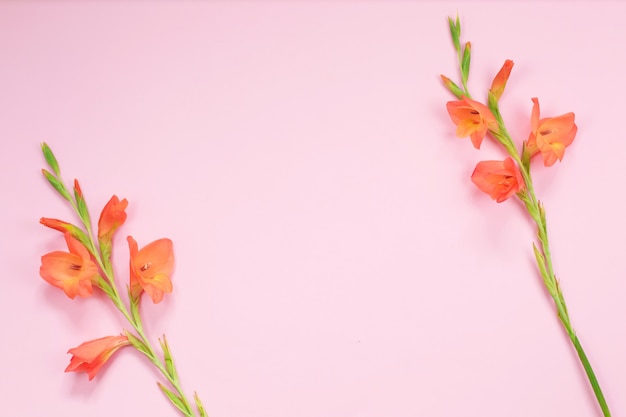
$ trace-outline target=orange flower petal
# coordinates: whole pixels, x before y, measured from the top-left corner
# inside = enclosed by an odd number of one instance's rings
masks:
[[[115,352],[121,348],[130,344],[126,336],[109,336],[85,342],[77,347],[68,350],[68,353],[73,355],[68,366],[64,372],[87,372],[90,380],[92,380],[101,368]]]
[[[539,104],[537,98],[532,99],[534,104],[531,116],[531,132],[527,143],[532,155],[541,152],[545,166],[551,166],[558,160],[562,160],[566,147],[572,144],[577,132],[577,127],[575,123],[575,115],[571,112],[560,116],[549,118],[539,119]]]
[[[524,182],[521,173],[512,158],[508,157],[505,161],[482,161],[478,163],[471,177],[472,182],[482,191],[486,193],[498,203],[503,202],[514,194],[524,189]]]
[[[536,133],[539,124],[540,108],[539,103],[537,98],[532,98],[533,104],[533,106],[531,114],[531,130]]]
[[[537,143],[540,148],[544,142],[550,144],[558,142],[564,145],[565,147],[570,145],[573,141],[577,130],[577,128],[574,122],[575,118],[574,113],[567,113],[567,114],[553,118],[543,119],[538,125],[537,131],[539,143]]]
[[[174,266],[173,245],[172,240],[164,238],[155,241],[142,248],[136,255],[134,262],[141,270],[142,276],[147,277],[157,274],[162,274],[171,275]]]
[[[41,259],[40,276],[49,283],[54,286],[63,290],[67,296],[73,299],[77,296],[86,297],[92,295],[92,282],[98,274],[98,269],[94,262],[90,259],[89,253],[86,248],[75,239],[71,237],[69,233],[65,233],[65,237],[70,253],[58,251],[44,255]]]
[[[66,243],[70,252],[71,253],[81,257],[84,260],[90,260],[90,256],[89,252],[82,243],[81,243],[76,239],[72,237],[70,233],[65,233],[65,237]]]
[[[170,277],[173,271],[174,265],[173,245],[171,239],[160,239],[149,244],[140,250],[138,250],[137,242],[130,236],[127,239],[129,244],[130,256],[130,271],[131,278],[130,282],[131,294],[134,297],[138,297],[142,291],[146,291],[155,304],[162,300],[164,293],[170,293],[172,290],[172,285]]]
[[[474,147],[479,148],[485,135],[489,130],[498,131],[498,125],[494,115],[485,105],[476,101],[463,97],[462,100],[447,102],[447,109],[452,121],[457,125],[457,129],[456,133],[458,137],[465,137],[470,136]]]
[[[498,101],[504,91],[507,82],[514,64],[513,61],[507,59],[500,70],[497,74],[493,81],[491,86],[490,91]]]
[[[40,223],[47,227],[57,230],[63,233],[70,231],[73,226],[69,223],[57,219],[47,218],[41,218]]]
[[[98,223],[98,235],[99,239],[108,238],[109,241],[116,229],[126,221],[127,215],[125,211],[128,205],[128,201],[124,199],[120,201],[115,194],[106,204],[101,213]]]

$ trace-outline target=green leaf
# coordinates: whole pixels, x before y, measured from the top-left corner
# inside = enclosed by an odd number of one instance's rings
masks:
[[[99,275],[98,274],[96,285],[111,299],[115,298],[114,297],[114,293],[111,286],[108,282],[108,281],[103,278]]]
[[[128,338],[133,347],[148,357],[151,361],[153,360],[153,356],[149,348],[138,338],[133,334],[128,331],[125,330],[125,334]]]
[[[498,99],[495,96],[490,90],[488,93],[488,108],[495,114],[499,113]]]
[[[194,392],[194,399],[198,410],[200,415],[200,417],[208,417],[208,415],[197,393],[198,392]]]
[[[520,200],[524,203],[524,205],[528,208],[531,203],[530,199],[527,193],[527,190],[523,190],[516,193],[516,194]]]
[[[92,249],[93,247],[91,241],[84,231],[81,229],[77,227],[72,225],[72,227],[70,231],[70,234],[75,238],[90,252],[92,256],[97,257],[97,253],[95,253]]]
[[[530,170],[530,162],[531,156],[527,146],[527,142],[525,141],[524,140],[522,147],[522,159],[521,157],[523,169],[527,172],[531,171]]]
[[[61,176],[60,175],[60,169],[57,160],[49,146],[44,142],[41,145],[42,152],[46,161],[50,167],[57,177]]]
[[[112,248],[112,241],[103,240],[99,240],[98,244],[101,256],[102,263],[102,267],[105,272],[108,276],[114,276],[113,268],[111,260]]]
[[[172,355],[168,343],[164,334],[163,340],[159,339],[160,344],[163,352],[165,365],[168,372],[172,378],[176,381],[178,381],[178,376],[175,367]]]
[[[456,25],[452,18],[448,18],[450,29],[451,34],[454,46],[457,53],[460,52],[460,25],[458,15],[457,16],[456,21]]]
[[[461,64],[461,73],[464,85],[465,85],[469,76],[470,65],[471,59],[471,43],[467,42],[464,49]]]
[[[542,252],[538,249],[533,242],[533,248],[538,268],[542,276],[544,283],[550,294],[553,298],[557,296],[556,288],[549,275],[547,271],[545,263],[546,263],[545,258]]]
[[[141,328],[142,326],[141,318],[139,310],[140,301],[140,297],[132,297],[132,295],[129,288],[128,293],[129,293],[130,307],[130,312],[135,324],[136,325]]]
[[[53,187],[62,197],[71,202],[71,197],[65,186],[61,181],[48,171],[42,168],[42,172],[44,176]]]
[[[458,99],[461,99],[464,94],[463,90],[459,87],[451,80],[447,77],[441,75],[441,79],[443,80],[444,84],[448,90],[454,94]]]
[[[543,224],[544,230],[547,226],[546,219],[546,215],[544,207],[542,203],[538,201],[539,214]]]
[[[75,180],[74,184],[74,195],[76,202],[78,215],[88,228],[90,228],[90,219],[86,203],[84,197],[77,180]]]
[[[111,246],[111,241],[105,240],[99,240],[99,245],[102,256],[104,262],[110,264],[112,245]]]
[[[569,316],[566,304],[560,286],[558,279],[555,276],[555,285],[557,294],[562,306],[564,313],[568,320],[569,320]]]
[[[192,412],[181,398],[163,385],[162,383],[156,382],[161,390],[169,399],[180,411],[186,415],[191,416]]]

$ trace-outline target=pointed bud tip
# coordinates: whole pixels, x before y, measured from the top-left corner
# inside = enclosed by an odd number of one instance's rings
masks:
[[[81,188],[79,183],[77,179],[74,179],[74,190],[78,197],[83,197],[82,189]]]

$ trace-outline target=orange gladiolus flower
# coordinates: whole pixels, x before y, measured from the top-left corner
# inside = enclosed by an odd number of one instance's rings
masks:
[[[87,372],[90,381],[93,379],[100,369],[115,352],[121,348],[131,344],[126,336],[109,336],[85,342],[77,347],[68,350],[68,353],[73,355],[68,366],[64,372]]]
[[[159,303],[162,299],[165,293],[172,293],[172,284],[170,278],[173,271],[174,263],[173,245],[171,239],[159,239],[138,250],[137,242],[130,236],[127,239],[129,244],[130,254],[130,290],[132,298],[137,298],[144,289],[149,294],[154,303]]]
[[[498,125],[495,117],[488,107],[476,101],[463,97],[463,99],[458,101],[452,101],[447,103],[447,110],[452,120],[457,126],[456,135],[461,138],[469,136],[475,148],[479,149],[484,137],[489,130],[498,131]]]
[[[513,61],[507,59],[502,67],[496,76],[493,81],[490,89],[490,93],[494,96],[496,100],[500,100],[499,99],[503,93],[511,71],[514,64]]]
[[[524,189],[525,187],[522,175],[512,158],[508,157],[505,161],[482,161],[478,163],[471,177],[472,182],[482,191],[490,195],[490,197],[499,203],[504,201],[514,194]]]
[[[125,210],[128,205],[128,201],[124,198],[121,202],[115,194],[106,204],[101,213],[98,224],[98,239],[108,238],[109,241],[116,229],[124,223],[127,217]]]
[[[531,116],[531,132],[527,144],[529,150],[532,155],[541,152],[545,166],[551,166],[558,160],[562,160],[566,147],[572,143],[577,132],[577,127],[575,123],[575,115],[571,112],[557,117],[540,119],[540,110],[539,103],[537,98],[531,98],[534,103]]]
[[[69,298],[75,298],[76,296],[87,297],[92,295],[92,282],[95,282],[98,273],[98,269],[95,263],[91,260],[90,255],[86,248],[77,240],[71,236],[68,231],[64,234],[70,253],[58,251],[44,255],[41,259],[42,264],[40,268],[40,274],[42,278],[52,285],[62,289]]]

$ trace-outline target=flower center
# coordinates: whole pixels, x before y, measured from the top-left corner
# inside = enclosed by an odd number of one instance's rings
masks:
[[[148,262],[146,263],[140,267],[140,271],[143,272],[150,268],[151,264],[151,263]]]

